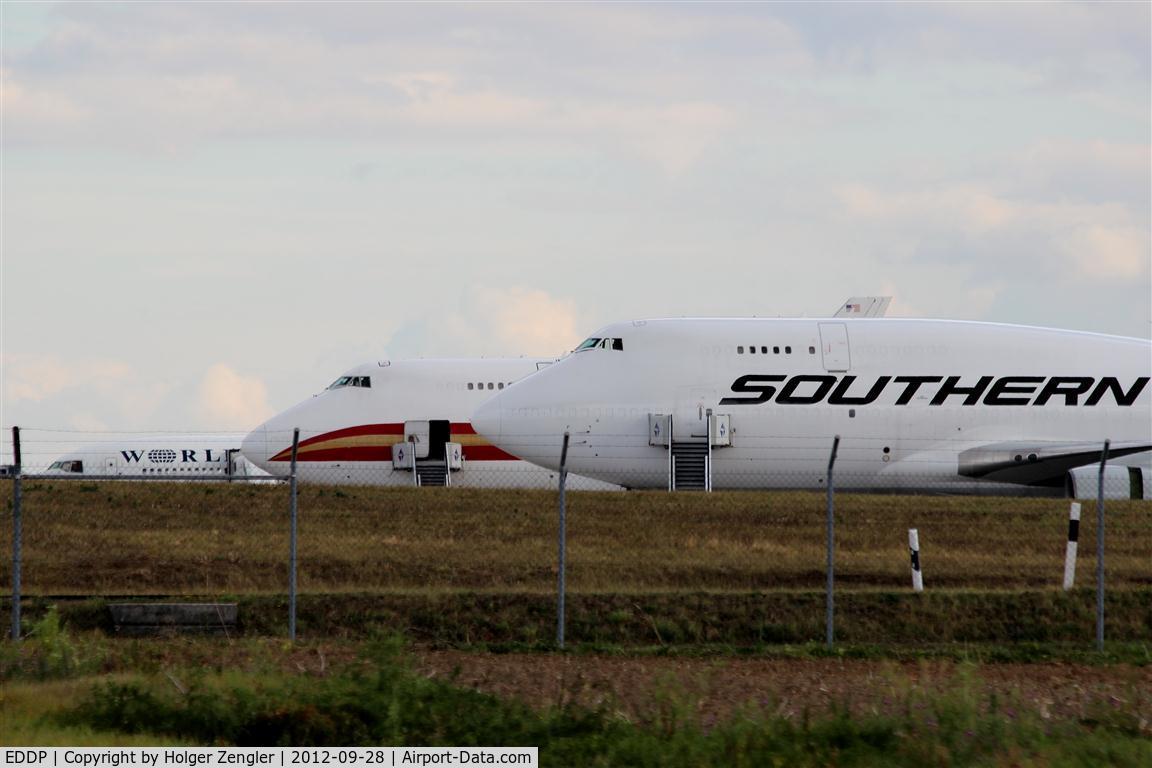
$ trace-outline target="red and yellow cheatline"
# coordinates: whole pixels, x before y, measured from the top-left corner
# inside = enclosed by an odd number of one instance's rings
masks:
[[[300,442],[297,454],[297,462],[323,462],[336,461],[359,462],[390,462],[392,458],[392,446],[404,441],[404,423],[399,423],[363,425],[345,428],[314,436]],[[475,431],[470,423],[461,422],[450,424],[450,441],[461,444],[465,459],[471,461],[516,461],[516,457],[493,445]],[[291,461],[291,448],[289,447],[271,457],[270,461],[277,462]]]

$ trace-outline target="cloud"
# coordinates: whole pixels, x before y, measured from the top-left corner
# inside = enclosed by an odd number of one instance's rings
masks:
[[[557,354],[574,348],[582,338],[578,327],[575,301],[555,298],[545,291],[515,287],[508,289],[478,289],[480,306],[490,318],[493,331],[504,346],[519,350],[524,354],[544,355]]]
[[[1148,232],[1134,227],[1089,226],[1075,230],[1065,244],[1065,250],[1084,276],[1102,281],[1115,280],[1134,280],[1146,276],[1149,271],[1149,264],[1152,259]]]
[[[1014,198],[968,183],[908,192],[885,192],[869,185],[849,184],[836,191],[848,217],[885,229],[896,229],[918,241],[934,240],[961,242],[966,240],[973,255],[983,252],[1000,259],[1003,249],[1017,241],[1029,243],[1027,252],[1018,252],[1014,258],[1022,262],[1032,262],[1047,255],[1064,256],[1064,264],[1046,264],[1048,269],[1076,270],[1102,278],[1129,279],[1147,273],[1149,264],[1149,230],[1130,207],[1119,202],[1048,201]]]
[[[209,368],[202,379],[198,393],[198,410],[205,427],[238,430],[251,428],[274,414],[268,402],[266,386],[260,378],[242,375],[223,363],[217,363]]]
[[[464,292],[458,303],[458,309],[416,317],[396,331],[388,343],[389,352],[399,357],[420,356],[454,356],[513,355],[558,356],[574,348],[589,330],[573,300],[555,297],[543,290],[521,286],[503,287],[473,286]]]
[[[34,354],[30,355],[7,355],[3,356],[5,399],[13,402],[24,401],[40,402],[67,390],[79,387],[106,388],[110,385],[116,385],[129,379],[131,372],[129,365],[113,360],[96,360],[80,361],[67,364],[55,356]]]

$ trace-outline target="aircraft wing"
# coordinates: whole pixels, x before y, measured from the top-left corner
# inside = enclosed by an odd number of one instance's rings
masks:
[[[840,305],[833,317],[871,318],[884,317],[893,297],[851,297]]]
[[[1058,487],[1063,484],[1066,473],[1075,468],[1100,463],[1104,445],[1100,442],[1061,443],[1014,441],[994,443],[965,450],[959,454],[959,474],[991,481],[1035,486]],[[1152,450],[1152,443],[1113,443],[1109,449],[1109,460]]]

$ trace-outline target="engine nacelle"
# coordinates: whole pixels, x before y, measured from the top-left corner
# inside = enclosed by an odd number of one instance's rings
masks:
[[[1152,499],[1152,473],[1142,468],[1117,465],[1106,465],[1104,473],[1103,494],[1106,499]],[[1066,493],[1071,499],[1094,499],[1098,497],[1099,489],[1099,465],[1089,465],[1069,470],[1066,481]]]

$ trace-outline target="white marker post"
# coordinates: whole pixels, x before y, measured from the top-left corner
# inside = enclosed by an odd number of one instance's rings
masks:
[[[1081,511],[1081,504],[1072,501],[1070,511],[1063,585],[1064,590],[1072,590],[1074,583],[1078,543],[1079,526]]]
[[[923,592],[923,583],[919,553],[920,550],[917,529],[909,529],[908,535],[912,573],[912,581],[914,592]]]

